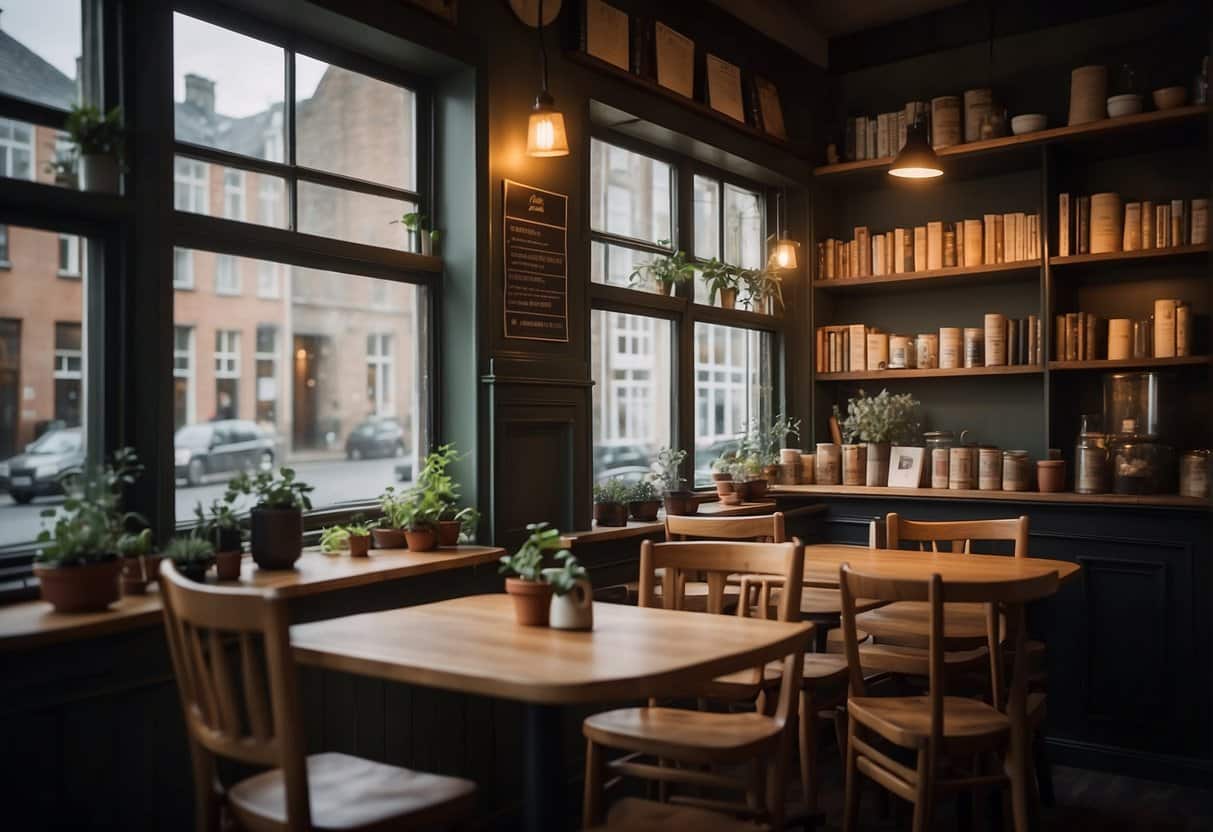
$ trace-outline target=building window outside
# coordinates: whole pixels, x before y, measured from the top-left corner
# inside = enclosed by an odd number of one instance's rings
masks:
[[[700,262],[716,258],[727,264],[748,269],[755,269],[764,266],[765,236],[765,219],[762,194],[713,177],[696,175],[693,182],[693,205],[692,214],[694,227],[692,255]],[[694,288],[695,303],[709,304],[709,290],[697,276]],[[717,296],[714,305],[719,306],[721,302]]]
[[[710,480],[708,468],[711,462],[743,432],[753,419],[768,420],[772,414],[772,378],[771,335],[760,331],[698,322],[695,327],[696,483],[701,484]]]
[[[239,269],[235,257],[224,254],[217,254],[216,259],[215,288],[216,295],[239,295],[241,290]]]
[[[81,277],[81,254],[80,237],[73,235],[59,234],[59,257],[58,276],[63,277],[77,278]]]
[[[224,171],[224,218],[243,221],[245,217],[245,171],[227,168]]]
[[[174,166],[174,202],[176,210],[202,214],[209,214],[209,165],[204,162],[177,156]]]
[[[0,266],[7,268],[10,264],[9,235],[9,227],[6,225],[0,225]]]
[[[256,421],[262,425],[276,427],[278,420],[278,403],[280,396],[278,376],[278,330],[275,325],[262,324],[257,326],[256,337],[255,368],[256,376]]]
[[[258,261],[257,278],[257,294],[259,298],[268,299],[278,299],[281,294],[281,278],[282,265],[268,261]]]
[[[284,221],[282,210],[284,183],[279,179],[273,177],[261,176],[258,187],[259,223],[274,227],[284,227]]]
[[[82,424],[82,396],[84,361],[82,346],[82,328],[79,322],[55,322],[54,401],[54,418],[68,427],[76,427]]]
[[[174,427],[178,428],[196,421],[195,334],[194,327],[178,325],[174,328],[173,368],[174,384]]]
[[[367,362],[367,397],[371,412],[374,416],[390,416],[395,414],[394,396],[392,381],[394,369],[393,340],[391,334],[373,333],[367,336],[366,344]]]
[[[12,178],[30,180],[35,180],[34,126],[28,123],[0,117],[0,175]]]
[[[173,288],[179,290],[191,290],[195,288],[194,255],[191,251],[179,248],[174,248]]]
[[[240,348],[240,330],[216,330],[214,361],[215,365],[215,419],[231,419],[238,418],[239,412]]]

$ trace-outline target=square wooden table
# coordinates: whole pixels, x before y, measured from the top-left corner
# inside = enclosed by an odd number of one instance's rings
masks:
[[[568,821],[562,788],[551,788],[566,779],[562,750],[560,709],[561,705],[633,701],[650,697],[687,696],[708,680],[774,660],[807,647],[811,625],[595,603],[593,631],[578,632],[516,625],[511,600],[506,594],[464,597],[430,604],[296,625],[291,630],[293,652],[301,664],[424,686],[518,701],[524,704],[524,812],[528,830],[564,829]]]

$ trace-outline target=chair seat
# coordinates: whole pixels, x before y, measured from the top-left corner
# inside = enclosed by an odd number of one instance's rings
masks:
[[[756,669],[748,669],[714,679],[703,693],[706,698],[743,699],[757,695],[760,688],[770,690],[777,687],[782,677],[782,661],[773,661],[765,665],[761,682],[756,679]],[[845,681],[847,677],[847,662],[845,656],[820,653],[805,653],[802,686],[827,684]]]
[[[398,829],[406,819],[409,827],[425,827],[453,820],[472,808],[476,786],[471,781],[405,769],[335,752],[309,755],[306,762],[313,828],[341,830],[370,829],[389,825]],[[242,825],[254,832],[284,829],[286,824],[285,786],[282,771],[275,769],[244,779],[229,790],[228,799]]]
[[[923,648],[927,647],[929,632],[929,605],[924,602],[896,602],[856,616],[856,626],[872,635],[879,641]],[[984,604],[960,603],[951,603],[946,605],[944,612],[945,638],[950,649],[961,649],[986,645],[987,637],[986,609]]]
[[[845,653],[844,635],[841,629],[836,628],[828,631],[826,639],[826,653],[831,655],[836,654],[841,655]],[[857,630],[857,640],[861,645],[870,640],[870,635],[863,630]]]
[[[658,707],[643,707],[612,710],[590,716],[583,722],[583,733],[591,741],[609,747],[695,762],[732,762],[751,758],[770,744],[779,734],[779,727],[772,718],[756,713],[717,713]]]
[[[615,830],[631,832],[669,832],[673,830],[695,830],[699,832],[753,832],[761,828],[753,823],[736,819],[720,813],[694,807],[670,804],[630,797],[625,797],[613,804],[609,810],[606,825],[594,828],[600,830]]]
[[[892,644],[873,643],[859,645],[860,663],[865,674],[878,672],[917,676],[927,676],[929,671],[927,650],[918,648]],[[944,655],[944,670],[949,674],[972,669],[984,669],[989,663],[989,652],[985,646],[968,650],[947,651]]]
[[[709,590],[707,582],[699,581],[689,581],[684,584],[683,601],[683,610],[691,612],[707,612],[707,605]],[[725,609],[735,608],[739,597],[740,590],[739,586],[726,584],[723,592]],[[631,603],[636,603],[639,596],[639,582],[630,582],[626,585]],[[657,598],[661,598],[663,593],[663,586],[659,579],[654,588],[654,593]]]
[[[904,697],[853,697],[848,700],[847,709],[857,722],[871,729],[895,744],[908,748],[916,748],[926,742],[930,734],[930,699],[926,696]],[[943,736],[945,740],[962,743],[987,740],[991,742],[1009,734],[1010,722],[1007,716],[985,703],[969,698],[944,696]]]

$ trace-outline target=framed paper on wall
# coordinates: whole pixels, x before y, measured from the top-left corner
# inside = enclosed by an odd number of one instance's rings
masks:
[[[657,21],[655,28],[656,67],[658,84],[691,99],[694,94],[694,42],[679,32]]]
[[[583,29],[583,48],[585,52],[625,71],[629,71],[629,17],[626,13],[600,0],[584,0]]]
[[[740,68],[709,53],[706,57],[706,82],[708,103],[711,108],[740,122],[745,123],[741,76]]]
[[[761,128],[767,133],[778,138],[786,140],[787,136],[778,88],[770,81],[760,76],[754,76],[754,84],[757,97]]]
[[[903,447],[895,446],[891,449],[890,456],[888,486],[893,487],[918,488],[921,482],[926,449],[922,447]]]

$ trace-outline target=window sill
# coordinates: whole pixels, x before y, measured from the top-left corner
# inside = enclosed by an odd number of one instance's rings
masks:
[[[56,276],[62,279],[80,280],[82,275],[78,272],[58,271]]]

